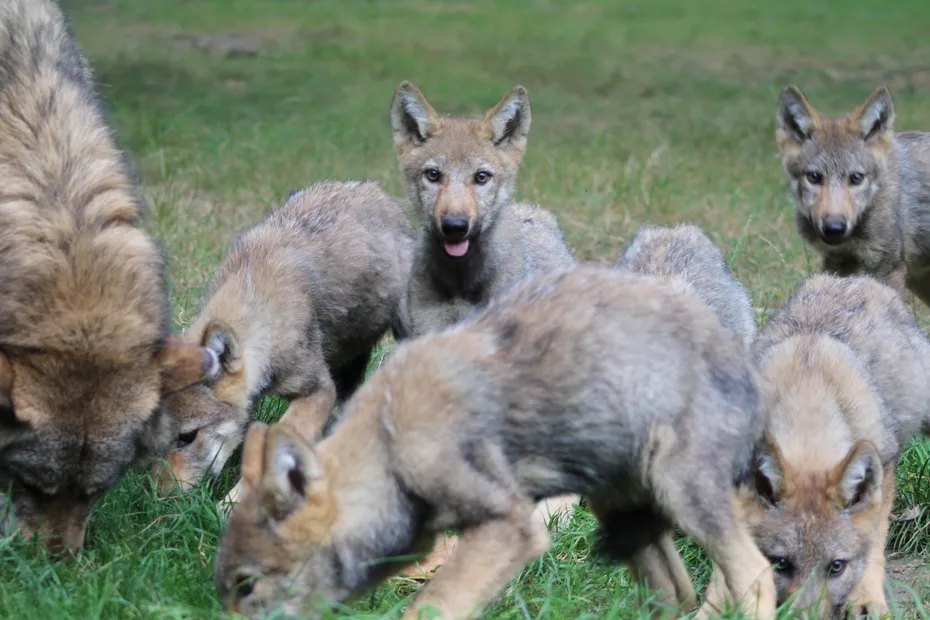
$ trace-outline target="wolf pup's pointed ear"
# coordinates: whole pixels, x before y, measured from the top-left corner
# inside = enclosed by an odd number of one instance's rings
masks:
[[[516,85],[497,104],[486,113],[485,121],[490,127],[493,143],[497,146],[514,149],[522,153],[526,148],[527,140],[531,125],[531,106],[529,93],[522,85]]]
[[[394,137],[395,149],[400,152],[412,147],[423,144],[435,131],[438,125],[438,115],[425,97],[413,83],[404,80],[396,87],[391,109],[391,121]]]
[[[8,409],[12,407],[12,391],[14,376],[13,367],[6,355],[0,352],[0,408]]]
[[[890,146],[895,116],[893,101],[890,93],[886,87],[880,87],[871,93],[864,103],[858,107],[851,117],[866,144],[875,144],[882,143]]]
[[[852,447],[843,461],[837,465],[832,474],[831,497],[843,509],[855,510],[879,502],[883,480],[883,471],[881,461],[876,448],[872,443],[866,440],[859,440]]]
[[[797,86],[791,85],[782,92],[778,101],[776,117],[776,136],[779,146],[783,151],[790,143],[801,144],[811,138],[814,131],[820,127],[821,122],[818,114]]]
[[[773,437],[766,433],[756,449],[753,459],[752,478],[756,493],[769,504],[775,505],[791,490],[791,473],[790,468],[785,462]]]
[[[304,440],[278,423],[268,429],[265,436],[263,471],[260,484],[263,506],[275,518],[281,521],[304,504],[314,481],[321,476],[321,471],[315,455],[310,447]]]
[[[162,378],[162,395],[172,393],[206,380],[215,379],[221,371],[221,367],[218,355],[212,350],[194,345],[185,344],[171,335],[157,356],[157,362],[160,366]]]

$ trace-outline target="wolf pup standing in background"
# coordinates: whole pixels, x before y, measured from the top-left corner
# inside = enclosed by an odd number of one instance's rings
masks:
[[[893,129],[894,108],[891,96],[886,88],[878,88],[850,115],[838,119],[821,117],[796,86],[789,86],[778,101],[776,137],[796,205],[797,227],[802,238],[823,255],[823,270],[843,277],[862,270],[879,278],[902,294],[908,288],[926,304],[930,304],[930,133],[912,131],[896,133]]]
[[[463,536],[454,554],[419,593],[405,615],[412,618],[424,607],[434,607],[449,619],[476,615],[525,565],[547,551],[550,535],[534,513],[539,499],[573,492],[586,495],[602,525],[602,550],[631,563],[648,583],[681,606],[692,607],[696,599],[687,570],[673,545],[662,544],[677,523],[722,567],[728,592],[752,614],[773,618],[776,604],[771,569],[738,516],[733,484],[748,474],[752,449],[761,430],[755,375],[747,352],[703,303],[643,277],[595,267],[580,267],[531,278],[457,326],[403,343],[346,405],[346,413],[331,435],[314,447],[281,425],[253,425],[246,440],[243,462],[244,496],[232,513],[214,562],[217,587],[224,600],[252,618],[280,607],[288,614],[309,614],[308,605],[343,601],[400,569],[407,554],[428,550],[437,532],[460,527]]]
[[[24,533],[38,533],[53,547],[81,548],[89,515],[102,494],[116,483],[135,460],[166,451],[173,440],[169,424],[158,408],[163,395],[193,384],[219,370],[216,355],[196,345],[182,345],[170,337],[170,315],[160,247],[140,227],[142,211],[123,158],[102,117],[88,64],[70,35],[59,7],[49,0],[7,0],[0,4],[0,271],[0,488],[11,495],[16,522]]]
[[[723,326],[736,335],[747,349],[751,346],[756,332],[751,299],[746,289],[734,276],[727,265],[722,251],[699,227],[689,224],[681,224],[673,227],[655,226],[644,226],[639,229],[617,262],[615,268],[649,276],[686,294],[690,294],[706,304],[714,311]]]
[[[180,338],[185,341],[215,350],[222,364],[221,375],[208,385],[199,385],[175,394],[164,402],[165,413],[177,423],[177,449],[168,455],[167,464],[157,462],[153,473],[163,492],[171,492],[175,480],[187,489],[207,473],[217,477],[234,449],[240,445],[253,403],[263,394],[277,394],[291,400],[282,420],[311,442],[320,434],[336,403],[346,400],[363,380],[372,350],[388,329],[396,324],[400,301],[406,290],[413,247],[413,231],[400,204],[373,182],[346,182],[324,181],[294,193],[266,219],[240,237],[212,279],[211,292],[199,316]],[[238,484],[226,499],[235,502],[240,488]]]
[[[880,614],[888,612],[884,590],[885,546],[894,494],[898,456],[916,434],[930,431],[930,343],[902,298],[892,289],[871,277],[819,275],[806,280],[758,335],[754,348],[763,376],[762,410],[767,430],[754,464],[753,484],[742,489],[743,513],[760,548],[773,564],[779,604],[794,596],[795,610],[816,609],[819,618],[844,618],[850,602],[856,617],[867,609]]]

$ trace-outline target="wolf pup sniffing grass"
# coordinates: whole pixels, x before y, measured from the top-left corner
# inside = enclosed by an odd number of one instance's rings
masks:
[[[930,342],[897,292],[868,276],[842,278],[820,274],[806,281],[758,335],[754,348],[764,377],[762,407],[768,430],[754,464],[754,483],[742,489],[743,511],[759,547],[772,563],[780,604],[793,597],[796,610],[815,608],[820,618],[845,617],[848,602],[854,604],[857,617],[866,607],[883,614],[888,610],[884,593],[884,555],[899,454],[916,433],[930,431]]]
[[[179,392],[166,400],[163,411],[177,424],[177,447],[152,470],[164,493],[172,492],[176,481],[186,489],[206,475],[217,476],[243,437],[253,403],[263,394],[278,394],[291,400],[282,420],[311,441],[321,432],[337,401],[345,401],[363,380],[372,350],[388,329],[396,325],[400,300],[406,290],[412,255],[413,231],[400,204],[373,182],[322,182],[290,194],[285,203],[240,237],[213,277],[210,294],[200,314],[181,339],[216,351],[223,369],[214,381]]]
[[[891,95],[886,88],[878,88],[850,115],[840,118],[821,117],[796,86],[789,86],[778,101],[776,137],[797,209],[796,217],[799,234],[823,256],[823,270],[845,276],[861,270],[875,276],[902,293],[908,287],[925,303],[930,304],[930,140],[930,132],[895,132],[893,128],[895,114]]]
[[[753,613],[773,618],[776,602],[770,567],[738,517],[734,486],[749,470],[751,451],[761,429],[757,415],[758,392],[747,352],[704,304],[643,277],[597,267],[580,267],[528,280],[455,327],[403,343],[346,405],[346,412],[332,434],[314,447],[283,425],[253,425],[246,440],[243,464],[244,494],[230,518],[215,559],[215,579],[222,598],[240,612],[253,617],[276,608],[303,615],[311,604],[340,602],[400,570],[411,554],[428,552],[436,533],[454,527],[462,532],[456,551],[418,595],[405,616],[431,606],[448,618],[476,615],[519,571],[549,548],[549,533],[534,513],[539,499],[567,493],[585,494],[602,525],[602,550],[631,563],[648,582],[687,607],[696,599],[686,568],[669,540],[676,524],[692,535],[722,568],[728,588]]]
[[[515,86],[481,120],[439,116],[415,85],[403,81],[395,91],[391,112],[395,152],[406,183],[406,191],[421,223],[408,292],[403,303],[403,336],[412,337],[450,326],[528,276],[574,265],[574,259],[553,214],[537,206],[513,201],[517,175],[526,147],[531,124],[530,94],[521,86]],[[561,524],[566,511],[578,500],[576,496],[557,497],[539,506],[542,519],[556,514]]]
[[[752,344],[756,331],[751,299],[746,289],[734,276],[727,265],[722,251],[697,225],[681,224],[673,227],[648,225],[640,228],[616,263],[615,268],[652,277],[704,302],[714,311],[723,326],[735,334],[747,348]]]
[[[182,345],[170,337],[169,308],[160,247],[140,226],[142,210],[125,163],[102,116],[88,63],[71,37],[60,9],[49,0],[8,0],[0,4],[0,278],[0,493],[11,493],[16,522],[24,534],[39,534],[51,547],[81,548],[88,519],[97,501],[137,459],[162,452],[170,445],[170,427],[158,408],[163,395],[207,377],[218,368],[217,356],[197,346]]]

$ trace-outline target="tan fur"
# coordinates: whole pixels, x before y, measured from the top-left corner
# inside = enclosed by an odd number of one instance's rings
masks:
[[[902,293],[908,287],[926,303],[930,303],[930,210],[926,206],[930,198],[930,132],[894,132],[895,111],[891,96],[886,88],[878,88],[852,113],[839,119],[820,116],[796,86],[790,86],[782,93],[778,104],[776,138],[796,206],[797,225],[801,237],[824,256],[823,271],[846,276],[861,271],[871,274]]]
[[[215,478],[241,440],[253,403],[264,394],[279,394],[291,402],[282,420],[309,439],[319,436],[337,401],[344,401],[362,381],[372,349],[388,329],[395,326],[411,263],[413,232],[400,205],[373,182],[346,182],[324,181],[292,194],[284,204],[239,239],[213,277],[210,295],[198,317],[183,335],[184,341],[213,349],[222,361],[223,372],[214,382],[177,393],[165,401],[164,410],[177,426],[178,448],[152,470],[162,493],[172,493],[176,482],[187,489],[208,473]],[[235,490],[228,499],[235,501],[239,490]]]
[[[754,483],[741,488],[744,513],[759,547],[775,565],[784,557],[784,569],[774,571],[780,604],[794,597],[795,609],[812,609],[821,618],[843,617],[849,604],[881,613],[888,610],[884,592],[884,549],[893,497],[897,457],[915,433],[930,430],[927,402],[930,398],[930,345],[910,311],[894,290],[867,276],[843,278],[823,275],[808,279],[759,334],[754,347],[764,379],[763,406],[768,434],[757,450]],[[827,572],[835,559],[844,563],[840,573]]]
[[[739,519],[733,483],[748,472],[749,458],[759,430],[755,410],[758,396],[748,352],[703,303],[644,278],[594,266],[535,277],[492,301],[487,308],[457,326],[403,343],[346,405],[346,412],[332,434],[314,447],[282,425],[249,431],[243,467],[247,474],[243,498],[232,513],[214,562],[217,587],[225,603],[251,617],[276,609],[317,618],[319,604],[342,601],[380,581],[432,547],[437,533],[453,528],[462,531],[455,552],[417,596],[404,617],[433,606],[446,618],[473,617],[528,562],[547,550],[550,535],[535,514],[538,498],[581,492],[602,522],[602,550],[633,564],[650,585],[675,584],[674,603],[687,607],[694,604],[693,588],[669,538],[676,524],[692,535],[724,569],[726,591],[761,617],[773,617],[775,595],[769,567]]]
[[[11,410],[12,425],[0,429],[0,487],[11,485],[17,520],[24,533],[40,533],[52,544],[80,548],[91,510],[99,497],[122,476],[133,460],[161,450],[169,438],[158,407],[162,394],[186,387],[216,370],[216,357],[201,348],[182,345],[169,337],[169,313],[160,247],[139,225],[143,213],[124,161],[103,119],[87,62],[72,39],[59,8],[50,0],[9,0],[0,6],[0,274],[0,404]]]

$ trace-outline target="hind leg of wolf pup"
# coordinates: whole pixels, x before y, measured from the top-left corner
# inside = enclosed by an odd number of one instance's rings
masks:
[[[503,451],[497,446],[485,442],[476,448],[470,459],[463,456],[445,463],[443,475],[439,478],[433,474],[415,473],[423,464],[407,463],[408,480],[435,481],[415,489],[422,497],[436,498],[435,506],[443,506],[434,517],[438,525],[464,520],[472,524],[463,528],[456,550],[427,585],[420,590],[404,615],[405,619],[417,618],[423,609],[432,608],[440,612],[443,618],[470,618],[482,609],[526,564],[542,555],[549,548],[550,536],[543,522],[535,515],[536,503],[522,491],[511,473]],[[474,467],[472,460],[481,462],[481,471]]]

